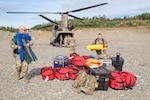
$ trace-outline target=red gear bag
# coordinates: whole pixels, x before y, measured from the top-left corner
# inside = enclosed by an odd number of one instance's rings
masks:
[[[52,66],[46,66],[42,68],[41,71],[41,75],[44,80],[51,80],[55,79],[55,76],[53,71]]]
[[[109,79],[109,84],[110,88],[117,89],[115,90],[120,90],[131,89],[135,86],[137,78],[136,78],[134,74],[133,76],[133,74],[129,72],[119,71],[113,71],[115,72],[111,72],[110,81]]]

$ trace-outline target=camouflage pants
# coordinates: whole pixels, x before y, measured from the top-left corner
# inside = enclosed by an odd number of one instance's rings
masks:
[[[100,59],[100,54],[103,52],[100,50],[96,50],[97,58],[98,59]]]
[[[67,48],[69,45],[69,40],[66,36],[64,39],[64,44]]]
[[[28,71],[28,65],[26,61],[24,60],[25,61],[21,61],[19,55],[18,54],[14,54],[15,60],[16,69],[17,73],[23,72],[24,75],[26,75]]]
[[[70,53],[75,53],[76,47],[77,46],[70,46]]]

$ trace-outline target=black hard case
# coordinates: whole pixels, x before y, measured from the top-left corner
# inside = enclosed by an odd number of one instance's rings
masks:
[[[89,70],[89,74],[90,74],[94,75],[97,81],[97,83],[95,87],[95,90],[106,90],[104,91],[108,90],[109,83],[110,71],[109,72],[106,68],[102,67],[100,68],[90,68]]]
[[[124,62],[124,58],[122,57],[120,57],[120,53],[118,53],[117,52],[116,57],[112,57],[111,60],[112,58],[112,65],[117,69],[115,70],[122,71]]]

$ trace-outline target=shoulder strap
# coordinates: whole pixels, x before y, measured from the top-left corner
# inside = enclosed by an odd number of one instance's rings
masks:
[[[99,39],[97,38],[96,38],[94,43],[96,44],[96,41]],[[104,44],[104,39],[102,38],[103,46]]]
[[[102,37],[103,47],[105,45],[104,40]]]
[[[97,38],[96,38],[94,44],[96,44],[96,41],[99,39]]]

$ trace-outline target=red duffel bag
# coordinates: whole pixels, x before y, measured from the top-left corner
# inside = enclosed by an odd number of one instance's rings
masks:
[[[51,80],[55,79],[55,75],[53,70],[52,67],[53,66],[46,66],[42,68],[41,71],[41,75],[43,79],[47,81],[47,80]]]
[[[75,80],[78,76],[78,74],[79,68],[74,65],[69,65],[68,68],[69,66],[69,70],[68,75],[71,80]]]
[[[81,56],[75,53],[71,54],[70,55],[70,60],[73,65],[78,66],[85,66],[85,64],[86,60],[87,60],[85,56]]]
[[[109,79],[109,84],[110,88],[112,88],[118,90],[122,90],[131,89],[136,85],[136,81],[137,79],[135,75],[129,72],[121,71],[113,71],[115,72],[111,72],[110,81]]]
[[[68,75],[71,80],[75,80],[78,76],[78,72],[81,70],[85,71],[87,74],[87,69],[85,67],[81,67],[73,65],[69,65],[68,68],[69,66],[69,70]]]
[[[55,76],[57,79],[62,80],[68,80],[69,78],[68,74],[69,70],[69,68],[67,67],[56,67],[58,68],[54,68]]]

